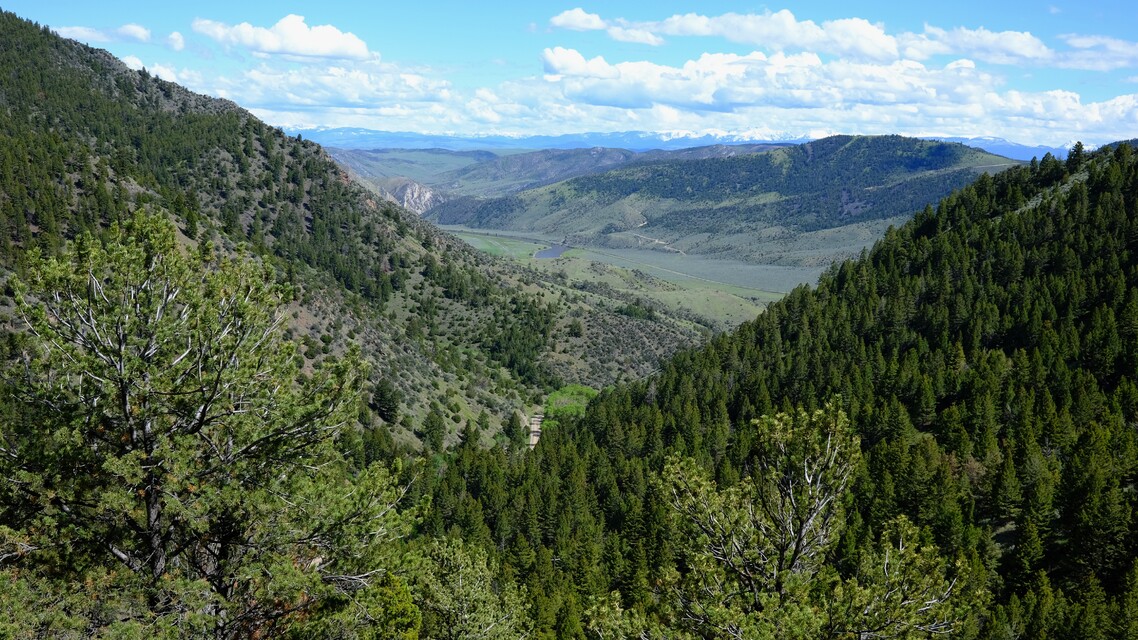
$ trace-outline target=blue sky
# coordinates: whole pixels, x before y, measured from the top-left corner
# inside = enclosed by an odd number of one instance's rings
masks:
[[[1121,1],[1053,2],[814,2],[754,3],[701,1],[511,2],[271,2],[202,0],[190,3],[8,0],[2,8],[113,53],[128,63],[207,94],[232,99],[273,125],[290,127],[347,126],[422,133],[536,135],[637,130],[694,134],[715,133],[764,138],[814,136],[841,133],[1000,137],[1023,143],[1059,145],[1078,140],[1094,145],[1138,136],[1138,3]]]

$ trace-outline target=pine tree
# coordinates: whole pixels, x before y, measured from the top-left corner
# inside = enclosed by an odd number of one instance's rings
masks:
[[[92,631],[112,623],[122,632],[145,627],[220,638],[260,633],[259,629],[283,627],[317,609],[352,629],[359,615],[386,605],[378,594],[382,544],[406,534],[410,520],[393,508],[402,496],[385,468],[373,465],[352,479],[333,442],[358,405],[360,366],[353,353],[341,362],[329,360],[320,374],[299,385],[294,345],[282,338],[277,311],[284,296],[269,270],[246,259],[225,259],[207,251],[185,256],[178,251],[172,224],[139,214],[99,239],[83,235],[60,260],[30,256],[27,280],[13,284],[27,331],[18,361],[4,372],[5,394],[19,418],[0,424],[0,472],[11,481],[0,494],[0,514],[6,558],[14,567],[0,582],[16,580],[43,598],[59,588],[75,597],[67,608]],[[37,633],[56,635],[50,625]]]

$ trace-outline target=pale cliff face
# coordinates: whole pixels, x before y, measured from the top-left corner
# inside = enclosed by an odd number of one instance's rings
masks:
[[[391,200],[403,207],[420,215],[446,200],[443,195],[422,184],[412,181],[407,181],[385,193]]]

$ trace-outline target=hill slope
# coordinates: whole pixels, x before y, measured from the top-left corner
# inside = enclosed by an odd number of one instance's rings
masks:
[[[715,145],[677,150],[655,150],[640,152],[602,147],[501,152],[481,151],[450,151],[442,149],[381,149],[365,150],[333,148],[329,151],[333,158],[356,178],[386,198],[418,213],[423,213],[445,201],[462,196],[489,198],[501,196],[583,175],[593,174],[633,163],[668,160],[727,157],[756,152],[775,147],[767,144],[742,144],[738,145]]]
[[[602,386],[622,375],[641,375],[654,368],[659,356],[699,336],[691,322],[638,320],[615,312],[627,301],[573,292],[517,268],[500,265],[420,222],[418,217],[384,203],[352,181],[315,144],[283,135],[232,103],[201,96],[150,75],[130,70],[108,53],[68,41],[5,12],[0,17],[0,245],[2,267],[19,269],[24,253],[35,246],[50,253],[85,231],[96,232],[140,209],[167,215],[178,223],[183,243],[217,242],[230,248],[241,242],[300,288],[292,312],[291,332],[303,342],[310,367],[357,339],[377,364],[371,386],[394,389],[400,411],[385,417],[403,424],[404,436],[431,410],[450,418],[451,431],[486,409],[497,422],[561,379]],[[631,358],[616,362],[597,346],[606,342],[630,349]],[[585,325],[579,335],[566,334],[570,311]],[[534,310],[532,318],[507,313]]]
[[[726,629],[779,629],[782,637],[842,637],[835,629],[872,628],[872,612],[888,606],[894,631],[942,623],[956,637],[1002,638],[1011,627],[1033,637],[1131,637],[1138,590],[1135,480],[1138,462],[1138,156],[1126,145],[1059,163],[1054,159],[980,178],[885,236],[865,257],[833,266],[814,287],[800,287],[752,322],[669,361],[659,376],[601,394],[578,420],[566,418],[549,430],[514,486],[532,486],[541,499],[527,502],[524,492],[493,501],[525,504],[462,530],[473,541],[482,526],[512,544],[503,559],[538,596],[538,619],[559,620],[570,611],[569,592],[626,609],[619,622],[627,635],[680,628],[709,638]],[[768,522],[762,514],[783,499],[801,482],[824,492],[827,480],[811,481],[813,467],[772,472],[777,456],[811,455],[807,429],[800,449],[771,450],[791,422],[804,430],[811,414],[842,425],[834,410],[841,408],[861,440],[846,491],[835,491],[847,510],[824,528],[831,536],[823,567],[803,568],[792,587],[766,583],[775,563],[767,553],[788,521]],[[892,571],[873,560],[901,522],[915,523],[908,545],[940,554],[893,587],[919,590],[927,612],[954,600],[953,608],[928,619],[867,591],[847,619],[851,578],[865,588]],[[480,486],[502,472],[489,465],[485,475],[466,476],[464,487]],[[946,601],[935,585],[941,572],[955,583]],[[892,547],[894,570],[905,565],[904,544]],[[616,624],[596,608],[589,624]],[[474,493],[489,515],[492,492]],[[823,411],[794,418],[794,407]],[[837,438],[817,451],[840,451]],[[792,416],[754,422],[781,410]],[[472,452],[463,468],[480,468]],[[437,529],[452,525],[442,514]]]
[[[888,136],[874,137],[837,136],[805,144],[734,157],[640,163],[600,174],[580,177],[498,199],[455,198],[429,211],[428,218],[440,223],[541,233],[580,244],[613,247],[642,247],[758,262],[793,261],[793,248],[779,250],[807,234],[856,225],[878,225],[909,214],[974,179],[978,173],[1015,163],[965,146]]]

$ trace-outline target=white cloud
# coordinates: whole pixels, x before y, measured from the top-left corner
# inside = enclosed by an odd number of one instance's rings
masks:
[[[635,22],[622,19],[607,21],[597,14],[589,14],[580,9],[573,9],[557,15],[550,21],[553,26],[577,30],[591,30],[606,29],[609,36],[615,40],[656,45],[662,44],[664,36],[708,36],[721,37],[734,42],[756,46],[769,51],[794,50],[808,50],[880,61],[895,59],[899,54],[896,39],[885,32],[884,27],[859,18],[851,18],[824,22],[821,26],[810,20],[800,21],[788,10],[758,14],[729,13],[717,16],[709,16],[693,13],[677,14],[659,22]]]
[[[137,71],[145,68],[149,73],[162,79],[172,82],[186,84],[194,82],[200,82],[201,78],[200,74],[196,72],[185,70],[180,74],[173,66],[161,63],[157,63],[147,66],[143,62],[139,57],[132,55],[126,55],[121,58],[122,62],[129,68]]]
[[[957,27],[948,29],[926,24],[923,32],[890,34],[882,24],[855,17],[824,21],[800,20],[789,10],[749,14],[731,13],[710,16],[696,13],[676,14],[662,20],[640,22],[617,18],[610,19],[576,8],[557,14],[549,22],[554,27],[576,30],[604,30],[613,40],[658,46],[664,43],[664,36],[685,37],[716,37],[769,52],[788,51],[805,51],[858,61],[886,63],[899,59],[926,61],[939,56],[961,56],[988,64],[1045,66],[1096,71],[1138,67],[1138,43],[1104,36],[1067,35],[1061,36],[1071,50],[1059,51],[1028,31],[994,31],[984,28]]]
[[[828,40],[827,49],[839,54],[851,54],[859,58],[874,60],[887,60],[897,58],[899,54],[897,41],[894,37],[887,34],[882,26],[874,24],[860,18],[852,18],[823,22],[823,28]]]
[[[567,77],[618,78],[620,73],[617,69],[608,63],[600,56],[587,60],[578,51],[561,47],[545,48],[542,57],[545,71],[548,77],[555,78]]]
[[[617,25],[608,23],[597,14],[589,13],[580,8],[575,8],[570,10],[566,10],[550,19],[550,26],[577,31],[605,30],[609,37],[616,41],[651,45],[656,46],[664,42],[663,38],[647,29],[634,26],[629,26],[627,21],[619,20]]]
[[[578,51],[563,48],[545,50],[545,91],[530,90],[543,103],[532,109],[568,119],[559,126],[568,130],[610,130],[683,128],[692,131],[749,131],[760,121],[769,133],[785,132],[797,135],[840,132],[855,133],[898,133],[912,135],[994,135],[1018,140],[1057,144],[1074,138],[1102,142],[1119,137],[1121,131],[1138,127],[1138,95],[1123,96],[1102,102],[1087,103],[1074,91],[1030,92],[1006,90],[1004,78],[979,68],[976,61],[965,57],[938,64],[899,59],[884,63],[850,59],[825,60],[812,52],[766,54],[758,50],[747,55],[707,53],[676,67],[643,61],[609,63],[602,58],[588,59]]]
[[[184,36],[179,31],[173,31],[166,39],[166,43],[173,51],[182,51],[185,46]]]
[[[948,63],[945,67],[946,70],[961,69],[975,69],[976,65],[975,62],[969,59],[961,59]]]
[[[130,23],[117,28],[116,32],[119,37],[124,40],[131,40],[144,43],[150,42],[151,34],[150,30],[140,25],[134,23]]]
[[[1075,50],[1064,54],[1058,63],[1059,67],[1098,71],[1108,71],[1117,69],[1138,67],[1138,43],[1105,36],[1092,36],[1069,34],[1060,37]]]
[[[111,37],[107,34],[99,30],[87,27],[79,26],[72,26],[70,27],[60,27],[53,29],[56,33],[63,37],[89,43],[93,42],[98,43],[105,43],[111,41]]]
[[[496,110],[494,105],[484,100],[476,98],[467,102],[465,105],[467,111],[474,120],[486,123],[495,124],[500,124],[503,120],[503,116]]]
[[[231,26],[220,22],[198,18],[193,21],[192,29],[225,45],[247,48],[254,53],[305,57],[334,58],[363,60],[376,57],[368,48],[365,42],[353,34],[343,32],[331,25],[308,26],[303,16],[291,14],[283,18],[270,28],[254,26],[247,22]]]
[[[157,63],[148,69],[154,75],[164,80],[175,83],[180,82],[179,76],[173,67]]]
[[[550,24],[555,27],[581,31],[590,30],[601,30],[606,28],[606,23],[599,15],[588,13],[579,7],[573,9],[564,11],[550,19]]]
[[[646,44],[656,46],[663,44],[664,39],[646,30],[640,29],[631,29],[618,26],[614,26],[607,29],[608,35],[614,40],[624,42]]]
[[[129,41],[147,43],[151,41],[151,31],[144,26],[134,23],[129,23],[112,30],[104,30],[82,26],[59,27],[54,29],[56,33],[65,38],[69,38],[88,43],[105,43]]]
[[[299,44],[282,38],[281,24],[292,18],[310,40],[316,30],[294,15],[270,29],[197,21],[195,30],[229,46],[242,47],[259,60],[255,69],[205,85],[181,69],[176,76],[202,90],[234,100],[276,124],[348,126],[441,133],[518,134],[637,130],[746,133],[760,137],[823,135],[837,132],[959,136],[991,135],[1028,142],[1057,144],[1075,139],[1102,144],[1138,127],[1138,96],[1123,96],[1095,103],[1074,92],[1014,91],[1007,86],[1018,78],[993,69],[992,64],[1088,68],[1097,57],[1099,67],[1115,69],[1138,55],[1138,45],[1118,39],[1074,35],[1048,43],[1027,32],[927,26],[921,33],[890,33],[882,26],[857,17],[823,22],[800,20],[788,11],[758,14],[676,15],[658,22],[633,22],[619,18],[607,19],[579,8],[557,14],[547,23],[554,28],[602,32],[614,40],[654,45],[685,36],[713,37],[752,45],[729,53],[714,49],[678,64],[663,64],[652,59],[620,59],[562,46],[544,48],[540,56],[543,74],[504,81],[493,86],[452,85],[436,69],[402,67],[358,54],[369,51],[361,41],[354,57],[329,44]],[[308,56],[304,69],[288,64],[290,56]],[[342,58],[319,62],[317,56]]]
[[[366,107],[371,108],[391,108],[416,103],[436,103],[451,100],[455,97],[448,82],[401,70],[393,66],[374,62],[353,65],[309,65],[302,69],[277,67],[267,63],[247,71],[238,78],[222,78],[215,86],[206,88],[209,92],[229,98],[249,107],[282,109],[288,106],[318,107],[322,109]]]
[[[756,45],[772,51],[792,47],[796,49],[813,49],[825,42],[827,38],[825,31],[812,21],[799,22],[790,11],[785,9],[774,13],[754,14],[729,13],[719,16],[706,16],[693,13],[672,16],[659,23],[647,23],[644,28],[667,35],[684,36],[719,36],[734,42]]]
[[[146,43],[151,40],[151,33],[149,29],[134,23],[129,23],[110,31],[81,26],[61,27],[54,29],[56,33],[64,37],[90,43],[105,43],[127,41]]]
[[[972,29],[960,27],[948,30],[926,24],[923,34],[904,34],[900,36],[903,55],[919,60],[926,60],[936,55],[948,55],[961,54],[988,62],[999,64],[1013,64],[1025,62],[1042,62],[1053,58],[1055,54],[1044,42],[1029,32],[1010,31],[994,32],[984,28]]]

